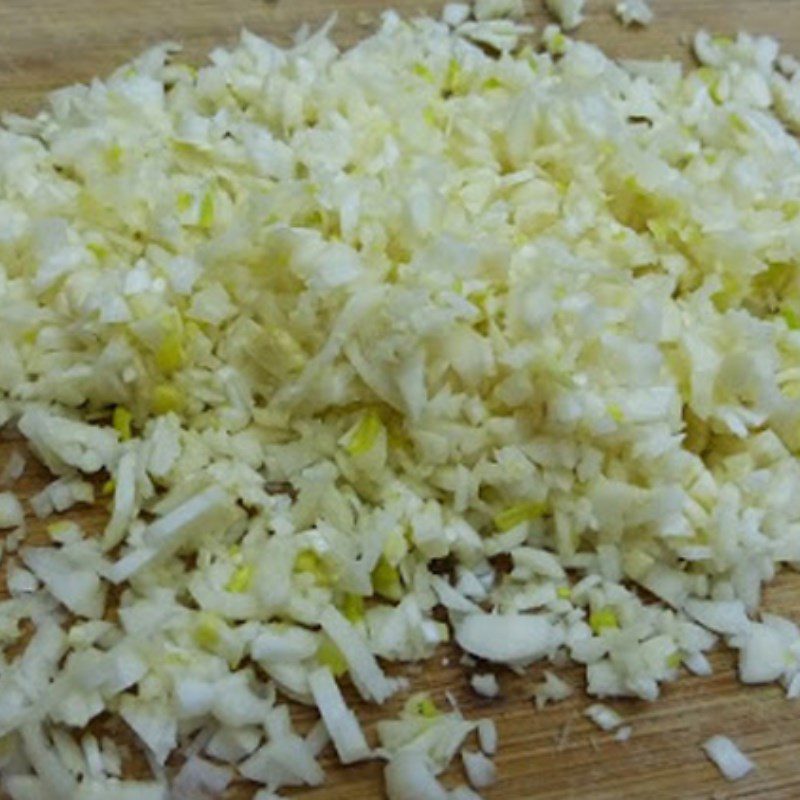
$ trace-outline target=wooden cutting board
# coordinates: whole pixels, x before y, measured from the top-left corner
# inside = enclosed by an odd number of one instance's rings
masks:
[[[612,704],[634,728],[630,741],[620,745],[581,716],[588,700],[582,694],[581,670],[570,669],[559,672],[577,688],[573,699],[537,712],[528,697],[542,674],[539,666],[521,678],[500,672],[501,696],[493,702],[478,698],[468,688],[468,676],[452,653],[442,652],[430,663],[410,674],[415,688],[429,689],[440,703],[447,688],[453,691],[467,716],[493,716],[500,731],[499,782],[485,794],[489,800],[646,798],[650,800],[748,798],[755,800],[800,798],[800,721],[798,701],[787,701],[777,686],[742,688],[735,679],[733,656],[723,651],[713,655],[714,676],[705,680],[688,676],[665,688],[657,704],[629,701]],[[300,23],[318,24],[338,11],[337,41],[348,45],[369,32],[385,0],[113,0],[0,0],[0,110],[35,112],[46,90],[106,73],[148,45],[168,38],[183,43],[189,59],[197,61],[216,44],[232,42],[242,26],[285,43]],[[646,31],[626,31],[614,20],[608,0],[589,0],[588,19],[579,34],[621,57],[686,57],[685,41],[700,26],[728,35],[741,29],[778,36],[789,53],[800,54],[800,0],[655,0],[656,22]],[[329,756],[325,761],[328,780],[323,788],[295,794],[310,800],[367,800],[382,797],[379,764],[340,768]],[[757,764],[757,772],[735,784],[727,784],[703,756],[699,744],[715,733],[730,735]],[[800,576],[784,575],[766,593],[767,607],[800,620]],[[16,491],[27,498],[45,484],[48,475],[32,461]],[[438,10],[440,3],[395,0],[394,5],[405,13]],[[378,718],[396,710],[369,708],[353,700],[368,730]],[[72,514],[89,529],[100,529],[104,513],[88,509]],[[0,467],[19,442],[0,442]],[[252,789],[240,785],[229,795],[240,800],[252,796]],[[547,21],[537,4],[531,16],[539,27]],[[307,711],[292,709],[300,726],[311,718]],[[458,764],[446,779],[464,781]],[[43,527],[32,520],[34,535]]]

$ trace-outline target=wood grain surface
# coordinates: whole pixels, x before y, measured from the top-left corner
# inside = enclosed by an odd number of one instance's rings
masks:
[[[528,697],[541,677],[541,666],[520,677],[500,672],[501,696],[492,702],[477,697],[468,689],[468,676],[453,654],[443,650],[431,663],[407,672],[416,689],[429,689],[440,703],[447,688],[454,692],[467,716],[493,716],[500,731],[499,782],[485,794],[489,800],[648,798],[652,800],[745,798],[771,800],[800,798],[800,704],[786,700],[778,687],[745,688],[737,683],[732,655],[723,651],[713,654],[714,676],[704,679],[687,676],[664,689],[662,698],[654,705],[631,700],[612,704],[634,728],[630,741],[620,745],[581,716],[586,704],[580,669],[560,671],[577,689],[574,698],[538,712]],[[0,109],[29,113],[39,106],[47,89],[104,74],[148,45],[167,38],[183,43],[187,58],[197,63],[212,46],[233,41],[243,26],[284,43],[301,23],[318,24],[338,11],[337,41],[346,46],[367,33],[386,4],[383,0],[95,0],[0,0]],[[578,34],[620,57],[686,57],[685,38],[701,26],[726,34],[742,29],[778,36],[787,51],[800,54],[800,0],[655,0],[656,22],[648,31],[626,31],[614,20],[607,0],[588,0],[588,19]],[[323,788],[293,794],[312,800],[371,800],[382,796],[379,764],[340,768],[326,753],[327,782]],[[715,732],[730,735],[757,764],[757,772],[735,784],[727,784],[703,755],[699,745]],[[800,620],[800,576],[784,574],[766,593],[767,607]],[[46,471],[32,460],[16,491],[27,498],[47,481]],[[396,705],[378,709],[357,702],[350,696],[370,733],[376,720],[396,710]],[[104,512],[96,507],[72,513],[90,530],[102,528]],[[392,5],[405,13],[438,10],[439,3],[396,0]],[[0,466],[20,443],[14,440],[0,442]],[[243,800],[252,796],[252,786],[235,786],[229,797]],[[300,726],[311,721],[309,711],[293,707],[293,717]],[[450,785],[464,781],[458,764],[447,777]],[[541,26],[547,17],[536,5],[530,16]],[[31,519],[32,536],[41,535],[42,524]],[[131,766],[135,773],[143,771],[142,763]]]

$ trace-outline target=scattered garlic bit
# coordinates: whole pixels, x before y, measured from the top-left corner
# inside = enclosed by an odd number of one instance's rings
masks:
[[[481,674],[475,674],[471,677],[470,684],[473,690],[479,695],[489,698],[497,697],[499,693],[499,686],[496,676],[492,673],[485,673]]]
[[[487,756],[480,752],[476,751],[462,750],[462,758],[465,771],[470,784],[477,789],[482,789],[491,786],[497,780],[497,770],[495,764]]]
[[[621,725],[623,721],[622,717],[615,711],[609,707],[602,704],[593,704],[584,711],[585,715],[600,728],[605,731],[612,731]]]
[[[550,702],[559,702],[564,700],[573,694],[573,688],[562,679],[550,671],[545,669],[544,674],[544,681],[536,686],[534,692],[535,704],[538,709],[542,709]]]
[[[497,728],[493,720],[486,718],[478,721],[477,731],[480,749],[487,755],[492,756],[496,753],[498,740]]]
[[[519,19],[524,16],[525,11],[524,0],[476,0],[473,11],[475,18],[479,21],[508,18],[509,19]]]
[[[21,543],[26,539],[26,530],[24,526],[20,526],[11,532],[4,535],[2,542],[4,552],[12,553],[16,551]]]
[[[405,749],[396,753],[383,770],[388,800],[448,800],[449,793],[437,779],[423,753],[415,750]]]
[[[472,13],[471,7],[465,3],[446,3],[442,12],[442,21],[449,26],[456,29],[461,24],[469,19]]]
[[[21,477],[25,470],[26,462],[24,455],[15,449],[10,454],[0,473],[0,488],[12,485]]]
[[[50,483],[42,490],[31,497],[29,501],[34,512],[39,519],[44,519],[56,512],[64,512],[78,504],[86,504],[91,505],[94,501],[94,489],[91,483],[74,477],[60,478]]]
[[[7,567],[6,584],[9,592],[13,595],[28,593],[35,591],[39,587],[39,583],[35,575],[29,571],[16,565]]]
[[[308,679],[312,694],[341,762],[347,764],[369,758],[371,753],[357,719],[346,705],[339,689],[328,667],[324,667],[310,674]]]
[[[747,756],[743,754],[733,741],[724,735],[714,735],[702,744],[703,749],[711,761],[715,764],[726,779],[730,781],[735,781],[744,777],[756,767]]]
[[[455,623],[455,639],[466,652],[485,660],[510,664],[524,664],[533,662],[545,655],[553,653],[563,643],[563,633],[559,626],[555,625],[544,616],[531,614],[493,614],[478,613],[467,615]]]
[[[406,749],[414,749],[424,756],[432,773],[437,775],[444,771],[461,748],[467,737],[476,730],[478,723],[466,720],[458,710],[447,712],[441,711],[427,694],[416,694],[409,698],[398,718],[379,721],[377,727],[378,736],[382,749],[391,755],[399,753]]]
[[[630,738],[632,734],[632,726],[628,725],[624,725],[616,731],[614,736],[614,740],[621,743],[627,742]]]
[[[194,755],[185,761],[175,778],[173,786],[173,796],[177,798],[184,798],[222,797],[235,774],[233,769],[214,764]]]
[[[546,8],[558,21],[561,28],[566,31],[571,31],[577,28],[584,20],[583,10],[585,5],[585,0],[544,0]]]
[[[458,35],[475,44],[485,46],[500,53],[510,53],[518,47],[521,37],[534,31],[533,26],[520,24],[511,19],[503,18],[492,18],[483,20],[468,20],[459,25],[455,30]],[[456,75],[450,77],[457,77],[460,70],[456,69]]]
[[[615,13],[619,20],[626,26],[637,25],[646,26],[652,23],[654,17],[654,13],[645,0],[622,0],[615,5]]]
[[[549,24],[543,29],[541,39],[542,45],[549,54],[554,57],[562,56],[570,45],[571,39],[567,37],[559,26],[555,24]]]
[[[0,493],[0,529],[7,529],[19,527],[24,524],[24,511],[22,506],[16,495],[11,492],[7,491]]]

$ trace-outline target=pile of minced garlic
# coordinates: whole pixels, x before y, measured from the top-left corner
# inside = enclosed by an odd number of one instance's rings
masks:
[[[781,565],[800,558],[800,146],[800,72],[768,38],[695,38],[699,70],[665,60],[618,62],[550,27],[539,44],[528,27],[506,17],[517,5],[487,1],[478,9],[448,5],[442,21],[385,14],[379,33],[342,53],[321,30],[284,50],[250,34],[198,70],[174,61],[171,44],[152,49],[102,82],[59,90],[35,119],[9,117],[0,132],[0,422],[15,425],[56,479],[29,502],[40,518],[85,502],[112,503],[100,534],[53,515],[46,542],[25,542],[24,508],[12,490],[22,457],[1,466],[0,525],[9,529],[3,558],[9,597],[0,604],[0,776],[12,799],[141,800],[218,797],[234,779],[255,781],[257,800],[274,800],[283,787],[323,782],[318,756],[330,743],[343,763],[382,758],[391,800],[469,800],[473,788],[445,789],[438,777],[458,751],[477,792],[495,780],[496,731],[489,720],[474,722],[418,693],[369,740],[339,688],[349,682],[366,701],[381,703],[410,684],[385,673],[386,662],[424,660],[452,637],[475,666],[472,687],[491,698],[498,686],[483,665],[570,659],[585,665],[589,695],[653,699],[679,672],[710,673],[706,653],[720,636],[737,651],[744,683],[780,681],[792,696],[800,694],[800,632],[790,621],[759,611],[760,589]],[[86,725],[102,716],[130,729],[149,760],[152,778],[125,781],[125,748]],[[753,766],[722,736],[707,751],[735,778]],[[317,707],[321,721],[302,736],[292,724],[287,699]],[[536,702],[564,698],[570,688],[549,672]],[[619,729],[618,715],[599,704],[587,712],[603,729]]]

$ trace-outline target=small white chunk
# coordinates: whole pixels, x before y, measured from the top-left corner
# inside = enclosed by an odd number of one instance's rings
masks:
[[[550,13],[557,19],[563,30],[570,31],[578,27],[584,21],[583,11],[585,0],[545,0],[545,5]]]
[[[778,679],[786,669],[787,648],[780,634],[774,629],[764,624],[754,622],[745,635],[740,649],[739,660],[739,676],[742,682],[750,684],[767,683]]]
[[[586,708],[585,715],[600,728],[605,731],[610,731],[615,729],[621,725],[623,721],[622,717],[615,711],[609,707],[602,704],[594,704]]]
[[[256,726],[242,726],[233,728],[224,725],[217,730],[206,745],[206,752],[211,756],[220,760],[230,762],[237,762],[254,752],[260,744],[264,733]]]
[[[493,19],[520,19],[524,14],[524,5],[523,0],[476,0],[474,7],[474,15],[477,20],[481,21]]]
[[[319,720],[309,731],[305,737],[306,744],[312,754],[315,758],[319,757],[324,750],[331,741],[331,737],[323,720]]]
[[[711,761],[715,764],[726,779],[730,781],[740,780],[755,768],[753,762],[742,753],[732,740],[725,736],[714,735],[702,744],[703,749]]]
[[[687,601],[684,607],[687,613],[700,624],[715,632],[725,634],[738,634],[746,632],[752,623],[747,617],[744,605],[741,601],[735,600],[719,601],[692,599]]]
[[[471,678],[470,683],[473,690],[479,695],[489,698],[497,697],[499,693],[499,686],[496,677],[493,673],[485,673],[481,674],[474,674]]]
[[[283,786],[298,786],[302,785],[319,786],[324,782],[324,772],[311,753],[304,740],[295,734],[287,732],[279,736],[271,736],[269,741],[239,766],[240,773],[248,779],[279,788]]]
[[[107,577],[112,583],[122,583],[152,564],[178,550],[186,539],[194,535],[201,536],[212,530],[223,533],[239,514],[230,496],[218,486],[212,486],[189,499],[151,524],[143,534],[144,544],[140,547],[129,551],[109,569]]]
[[[315,701],[341,762],[348,764],[371,757],[371,752],[357,719],[353,713],[347,706],[337,684],[328,668],[323,666],[309,675],[309,685]]]
[[[40,547],[42,548],[25,548],[22,552],[22,559],[27,567],[42,581],[53,596],[77,615],[88,618],[97,618],[103,615],[105,599],[105,591],[99,577],[93,570],[72,562],[61,549]]]
[[[481,613],[468,615],[456,626],[456,640],[461,647],[469,653],[492,662],[507,663],[521,663],[533,661],[555,650],[563,639],[563,633],[543,616],[532,614],[487,614]]]
[[[685,657],[683,662],[687,669],[695,675],[702,676],[707,676],[712,674],[713,670],[709,660],[701,653],[697,652]]]
[[[12,595],[24,593],[29,593],[35,591],[39,585],[37,578],[29,571],[17,566],[9,568],[7,575],[7,588]]]
[[[495,764],[485,755],[481,752],[464,750],[462,756],[465,771],[470,784],[477,789],[482,789],[491,785],[496,781],[497,771]]]
[[[449,26],[455,28],[467,20],[471,14],[469,4],[459,3],[449,3],[444,6],[442,14],[442,21]]]
[[[387,678],[374,656],[367,646],[360,632],[350,624],[346,618],[333,607],[328,607],[320,620],[323,629],[331,638],[342,653],[348,664],[351,676],[363,698],[382,703],[401,685],[398,681]]]
[[[496,725],[492,719],[484,718],[478,722],[477,734],[480,748],[486,754],[490,756],[494,755],[497,751],[498,737]]]
[[[573,691],[572,687],[556,675],[547,669],[544,673],[545,680],[537,686],[534,692],[535,702],[538,709],[544,708],[548,702],[559,702],[567,698],[572,695]]]
[[[12,484],[21,477],[24,472],[26,464],[26,458],[18,451],[14,449],[0,472],[0,487],[7,486]]]
[[[654,13],[645,0],[623,0],[615,5],[615,13],[617,17],[625,26],[629,26],[637,24],[643,26],[649,25],[654,20]]]
[[[2,492],[0,495],[0,529],[8,529],[17,527],[23,524],[24,520],[24,511],[20,502],[12,492]]]
[[[621,743],[627,742],[630,738],[632,733],[632,727],[629,725],[624,725],[618,729],[614,736],[614,740]]]
[[[420,751],[408,749],[399,751],[385,767],[384,774],[388,800],[448,800],[448,792],[436,778],[432,771],[424,754]]]

